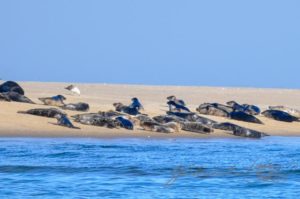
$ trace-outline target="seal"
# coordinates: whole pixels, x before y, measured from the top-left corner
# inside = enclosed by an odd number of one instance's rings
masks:
[[[171,127],[166,124],[160,124],[156,122],[146,121],[142,121],[141,120],[140,125],[144,130],[149,131],[165,133],[174,133],[175,131],[173,124],[172,127]]]
[[[57,114],[54,116],[57,120],[57,124],[61,126],[64,126],[70,128],[76,129],[80,129],[79,127],[75,127],[71,122],[66,115],[61,114]]]
[[[89,110],[89,104],[81,102],[78,103],[74,104],[71,104],[73,103],[63,105],[62,108],[62,109],[69,110],[77,111],[81,111],[85,112]]]
[[[177,99],[173,94],[172,96],[168,96],[167,99],[169,101],[174,101],[174,102],[183,106],[186,106],[186,104],[183,100],[179,99]]]
[[[133,107],[127,106],[121,103],[114,103],[113,106],[114,106],[116,111],[125,113],[131,115],[135,115],[142,114],[138,111],[137,107]]]
[[[263,112],[262,111],[262,115],[266,116],[265,117],[273,119],[278,121],[289,122],[299,121],[299,119],[298,118],[293,116],[286,112],[278,110],[267,110]]]
[[[117,120],[120,124],[120,126],[124,128],[129,130],[133,130],[134,128],[134,127],[133,123],[129,120],[121,116],[117,117],[116,118],[116,122]]]
[[[195,110],[201,114],[217,116],[222,117],[229,117],[231,112],[234,110],[230,107],[216,103],[206,103],[199,105],[199,107]]]
[[[42,98],[37,98],[41,101],[46,105],[55,106],[63,106],[65,105],[63,101],[67,99],[65,97],[61,95],[57,95],[57,96]]]
[[[254,130],[242,127],[228,122],[224,122],[226,123],[220,123],[213,125],[214,130],[215,129],[218,129],[227,131],[231,131],[232,133],[232,135],[244,137],[255,138],[260,138],[264,136],[268,136],[268,134],[264,133]]]
[[[254,116],[241,111],[235,111],[231,113],[230,114],[230,118],[236,120],[247,122],[261,124],[263,124],[263,122],[259,120],[259,119]]]
[[[138,111],[143,110],[144,110],[143,106],[138,99],[138,98],[135,97],[131,99],[132,102],[130,106],[128,107],[132,108],[136,108]]]
[[[0,85],[0,93],[7,92],[15,92],[21,95],[25,95],[24,89],[17,83],[13,81],[8,81],[4,82],[4,83]]]
[[[75,122],[81,123],[81,124],[97,126],[111,128],[116,128],[120,126],[118,122],[114,119],[111,117],[109,117],[102,113],[88,113],[86,114],[80,114],[72,116],[70,117],[73,117]]]
[[[269,106],[269,110],[276,110],[283,111],[295,117],[300,118],[300,111],[296,109],[284,106]]]
[[[182,130],[187,131],[198,133],[205,133],[205,134],[213,132],[213,129],[198,122],[186,122],[182,123]]]
[[[168,110],[167,115],[176,116],[190,122],[198,122],[204,125],[211,126],[216,123],[217,123],[216,121],[200,116],[194,113],[175,112],[171,112],[169,111]]]
[[[234,101],[230,101],[226,103],[228,105],[234,109],[234,111],[241,111],[251,115],[259,115],[261,111],[259,107],[254,105],[245,104],[241,105],[238,103]]]
[[[10,101],[26,103],[35,104],[34,102],[25,96],[13,91],[8,92],[0,93],[0,100],[2,101],[6,101],[10,102]]]
[[[30,109],[26,111],[18,111],[18,113],[25,114],[29,114],[33,115],[46,117],[53,118],[57,115],[59,114],[61,115],[65,115],[67,114],[55,108],[37,108],[35,109]]]
[[[174,110],[173,107],[178,111],[180,112],[183,111],[190,112],[190,110],[186,107],[182,105],[177,103],[174,101],[168,101],[167,103],[169,107],[169,111],[173,111]]]
[[[70,86],[65,87],[65,89],[71,91],[71,93],[75,94],[80,95],[81,93],[78,87],[77,87],[73,85],[68,85]]]

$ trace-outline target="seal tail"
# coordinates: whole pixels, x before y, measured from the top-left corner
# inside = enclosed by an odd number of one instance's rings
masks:
[[[73,126],[73,127],[70,128],[75,129],[80,130],[81,128]]]
[[[17,113],[22,114],[27,114],[27,112],[25,111],[17,111]]]

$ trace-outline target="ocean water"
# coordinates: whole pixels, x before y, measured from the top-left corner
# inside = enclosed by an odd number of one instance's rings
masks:
[[[87,198],[124,198],[128,199],[135,198],[209,198],[299,198],[300,194],[300,138],[290,137],[267,137],[260,140],[250,139],[104,139],[80,139],[68,138],[64,139],[8,138],[0,138],[0,198],[76,198],[80,199]]]

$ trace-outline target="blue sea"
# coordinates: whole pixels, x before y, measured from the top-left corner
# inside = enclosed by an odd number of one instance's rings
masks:
[[[243,198],[299,198],[300,194],[300,137],[267,137],[259,140],[253,139],[136,139],[110,139],[60,138],[0,138],[0,198],[6,199],[13,198],[70,198],[74,199],[95,198],[124,198],[128,199],[135,198],[141,199],[148,198]]]

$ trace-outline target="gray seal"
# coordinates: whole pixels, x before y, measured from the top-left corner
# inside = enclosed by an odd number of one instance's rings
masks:
[[[53,118],[57,115],[59,114],[62,115],[66,115],[65,113],[55,108],[38,108],[34,109],[30,109],[26,111],[18,111],[18,113],[26,114],[30,114],[33,115],[46,117]]]
[[[55,106],[63,106],[65,105],[63,101],[67,99],[65,97],[61,95],[57,95],[57,96],[42,98],[37,98],[41,101],[46,105]]]
[[[76,129],[80,129],[79,127],[75,127],[71,122],[66,115],[60,114],[56,114],[55,117],[57,119],[57,123],[58,125],[70,128]]]
[[[63,105],[61,108],[67,110],[77,111],[81,111],[85,112],[89,110],[89,104],[81,102],[77,103],[72,103]]]
[[[26,103],[35,104],[34,102],[27,97],[16,92],[11,91],[9,92],[0,93],[0,101],[6,101],[10,102],[10,101]]]

